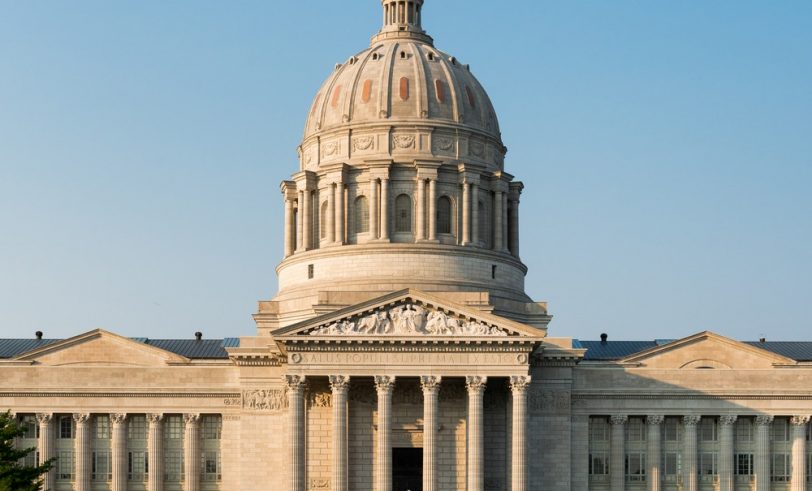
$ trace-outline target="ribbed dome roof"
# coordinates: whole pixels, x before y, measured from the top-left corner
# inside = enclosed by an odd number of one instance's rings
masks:
[[[321,87],[313,102],[307,119],[304,137],[305,142],[319,134],[349,127],[356,128],[371,125],[389,124],[395,126],[401,124],[439,125],[464,128],[468,131],[481,133],[501,144],[501,137],[497,118],[489,97],[468,67],[454,57],[434,48],[432,40],[420,27],[422,0],[399,2],[384,0],[384,28],[373,38],[371,47],[339,64]]]

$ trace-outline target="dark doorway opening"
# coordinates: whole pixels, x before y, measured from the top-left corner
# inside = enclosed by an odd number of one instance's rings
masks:
[[[392,491],[422,491],[423,452],[423,448],[392,448]]]

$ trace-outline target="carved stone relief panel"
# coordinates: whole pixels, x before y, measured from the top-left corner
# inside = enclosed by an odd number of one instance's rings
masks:
[[[567,390],[544,389],[538,385],[532,385],[528,393],[528,408],[532,414],[545,414],[564,415],[569,414],[571,406],[571,392]]]
[[[284,388],[272,388],[270,389],[255,389],[243,391],[242,397],[243,409],[250,411],[280,411],[288,408],[288,403],[287,390]]]

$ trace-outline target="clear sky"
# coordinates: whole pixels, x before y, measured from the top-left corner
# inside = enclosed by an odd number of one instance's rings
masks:
[[[493,99],[508,149],[507,169],[526,185],[522,203],[522,252],[529,269],[527,291],[535,299],[549,301],[554,316],[549,334],[595,340],[604,331],[613,339],[676,338],[707,329],[740,339],[812,340],[812,217],[812,2],[805,0],[632,1],[426,0],[424,24],[439,48],[468,63]],[[366,47],[380,23],[379,0],[278,0],[226,2],[179,0],[41,2],[0,0],[0,337],[30,337],[39,328],[49,337],[66,337],[99,327],[130,336],[189,337],[198,329],[208,337],[252,335],[256,300],[272,298],[276,290],[275,265],[281,260],[282,202],[278,184],[296,170],[296,149],[312,98],[335,64]]]

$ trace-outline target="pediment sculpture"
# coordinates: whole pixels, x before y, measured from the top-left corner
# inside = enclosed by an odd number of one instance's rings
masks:
[[[308,332],[309,335],[333,336],[408,336],[412,335],[433,336],[510,336],[507,330],[476,321],[457,318],[438,310],[431,310],[415,304],[403,304],[387,309],[382,309],[368,315],[353,319],[344,319]]]

